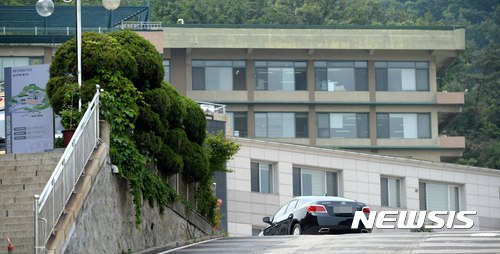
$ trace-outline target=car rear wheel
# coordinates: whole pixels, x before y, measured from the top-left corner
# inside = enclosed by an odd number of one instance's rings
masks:
[[[302,233],[301,226],[299,224],[295,224],[292,231],[292,235],[300,235]]]

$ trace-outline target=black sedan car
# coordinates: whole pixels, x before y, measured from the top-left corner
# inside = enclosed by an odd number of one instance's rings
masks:
[[[321,234],[358,233],[368,233],[372,230],[365,229],[362,222],[357,229],[350,229],[353,219],[355,211],[362,211],[366,214],[370,214],[370,209],[363,203],[350,199],[340,197],[324,196],[304,196],[295,198],[281,207],[272,218],[264,216],[263,221],[270,225],[262,231],[260,235],[280,235]]]

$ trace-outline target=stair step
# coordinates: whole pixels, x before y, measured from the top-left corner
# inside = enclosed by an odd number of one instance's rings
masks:
[[[45,188],[46,183],[24,183],[22,184],[8,184],[0,185],[0,192],[7,191],[17,191],[15,190],[22,191],[28,191],[35,190],[33,191],[43,190],[44,186]]]
[[[2,228],[0,228],[0,234],[3,232],[8,232],[12,229],[19,230],[33,230],[34,226],[34,222],[32,218],[31,219],[24,217],[23,216],[24,220],[23,222],[10,222],[4,223],[2,224]]]
[[[6,218],[14,216],[18,217],[27,216],[33,215],[34,211],[32,209],[28,210],[20,210],[14,209],[10,209],[8,210],[0,210],[0,218]]]
[[[33,198],[34,195],[40,195],[43,190],[43,188],[38,189],[40,190],[3,190],[1,191],[2,195],[2,197],[29,197]]]
[[[45,188],[46,183],[24,183],[22,184],[6,184],[0,185],[0,192],[2,193],[5,191],[34,191],[43,190],[44,186]]]
[[[0,217],[0,225],[3,225],[9,223],[20,223],[18,224],[29,222],[33,222],[34,220],[33,210],[32,213],[30,216],[20,216],[4,217]],[[1,239],[0,241],[1,243]]]
[[[36,163],[28,165],[22,165],[21,161],[17,161],[18,164],[6,166],[1,166],[0,169],[1,172],[15,171],[18,172],[24,172],[29,171],[27,172],[34,171],[53,171],[54,169],[57,165],[57,161],[55,162],[44,164]]]
[[[56,165],[58,162],[60,158],[45,158],[41,159],[34,159],[14,160],[4,160],[0,161],[1,163],[1,168],[9,167],[14,166],[27,166],[48,165],[52,165],[52,164]]]
[[[29,202],[33,203],[33,198],[32,194],[31,196],[25,195],[27,196],[5,196],[4,198],[3,194],[1,198],[0,196],[0,203],[3,204],[9,204],[24,203]]]
[[[11,229],[4,232],[1,232],[0,230],[0,236],[4,235],[3,236],[1,239],[6,239],[7,237],[12,238],[16,238],[29,237],[34,235],[34,230],[33,228],[34,226],[32,222],[31,227],[32,228],[27,229],[23,229],[11,228]]]
[[[49,171],[41,170],[42,171],[37,170],[29,172],[25,171],[1,171],[1,168],[0,171],[0,179],[9,179],[23,177],[45,177],[48,179],[51,175],[53,171],[53,169]]]
[[[0,162],[4,161],[21,160],[27,160],[51,158],[60,158],[65,150],[55,150],[57,151],[52,151],[41,153],[21,154],[4,154],[0,156]]]
[[[33,201],[29,202],[22,202],[10,204],[0,203],[0,211],[11,210],[28,210],[33,209]]]
[[[32,183],[46,183],[48,179],[47,179],[44,177],[35,176],[31,176],[29,177],[11,177],[1,178],[0,176],[0,186],[2,185],[6,185]]]

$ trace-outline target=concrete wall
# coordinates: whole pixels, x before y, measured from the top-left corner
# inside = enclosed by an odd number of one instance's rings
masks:
[[[227,174],[228,196],[228,231],[230,235],[250,235],[252,227],[265,227],[261,217],[272,216],[280,206],[293,198],[293,184],[292,167],[300,167],[337,172],[338,176],[339,195],[367,203],[374,211],[387,210],[420,210],[419,203],[419,181],[444,183],[459,186],[460,206],[460,211],[477,211],[477,216],[470,216],[474,221],[474,230],[500,230],[500,214],[496,211],[500,210],[500,170],[463,166],[459,165],[369,154],[326,149],[314,147],[238,138],[233,139],[242,146],[233,159],[229,161],[227,167],[235,172]],[[251,162],[273,163],[274,193],[270,194],[251,192],[250,171]],[[401,182],[401,208],[381,206],[380,176],[399,178]]]
[[[142,225],[135,227],[135,216],[133,200],[128,184],[116,174],[112,174],[110,159],[106,150],[99,160],[103,160],[100,167],[94,171],[90,170],[84,179],[81,189],[86,190],[85,184],[89,184],[88,196],[81,197],[81,201],[74,201],[69,204],[82,203],[81,208],[68,208],[69,214],[74,213],[74,222],[64,226],[60,226],[61,230],[57,234],[65,234],[67,240],[62,242],[54,253],[117,253],[130,250],[135,252],[158,247],[165,249],[175,247],[193,239],[203,239],[212,234],[212,226],[194,212],[186,213],[183,206],[177,203],[166,209],[161,215],[158,208],[152,208],[146,203],[142,209]],[[91,178],[87,181],[85,180],[87,176]],[[100,147],[108,145],[104,143]],[[78,191],[76,196],[82,192]]]

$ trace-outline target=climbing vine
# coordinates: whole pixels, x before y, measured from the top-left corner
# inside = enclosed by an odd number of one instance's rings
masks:
[[[206,120],[203,112],[196,102],[178,93],[173,86],[163,81],[164,71],[161,57],[151,43],[131,31],[120,31],[104,35],[95,33],[84,33],[82,39],[83,65],[83,84],[80,90],[76,85],[75,54],[74,39],[63,44],[56,54],[50,69],[51,77],[47,86],[48,97],[55,111],[60,114],[64,110],[77,108],[75,100],[68,100],[68,92],[72,97],[80,97],[84,103],[92,98],[95,84],[99,84],[104,90],[101,94],[101,116],[110,123],[110,153],[112,162],[120,169],[120,177],[128,182],[134,204],[136,226],[142,223],[141,210],[146,201],[151,206],[157,206],[162,214],[166,206],[181,199],[163,177],[181,173],[186,183],[195,183],[196,210],[214,224],[218,223],[215,207],[217,202],[211,187],[212,180],[216,171],[225,170],[224,163],[237,152],[238,146],[224,138],[223,134],[206,136]]]

